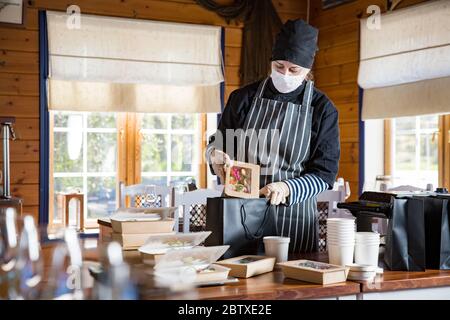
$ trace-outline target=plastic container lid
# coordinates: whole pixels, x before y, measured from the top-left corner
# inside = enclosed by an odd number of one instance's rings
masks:
[[[160,208],[121,208],[116,211],[110,218],[111,220],[122,221],[150,221],[154,221],[163,219],[163,220],[168,218],[172,216],[173,212],[178,208],[176,207],[162,207]]]
[[[193,268],[199,270],[204,268],[217,261],[228,249],[229,245],[223,246],[199,247],[183,250],[171,250],[166,253],[158,262],[154,267],[155,270],[178,268]]]
[[[197,246],[207,238],[211,233],[211,231],[204,232],[180,233],[175,234],[159,235],[150,235],[143,246],[141,246],[138,250],[143,253],[150,254],[163,254],[170,250],[183,249],[188,249]]]

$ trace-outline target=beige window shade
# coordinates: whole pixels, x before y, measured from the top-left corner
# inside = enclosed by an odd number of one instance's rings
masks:
[[[450,77],[442,78],[421,81],[394,86],[368,89],[364,90],[363,98],[362,120],[372,119],[381,119],[432,114],[444,114],[450,112]]]
[[[48,86],[49,94],[49,108],[57,110],[149,112],[220,112],[220,84],[223,80],[223,71],[221,47],[221,27],[161,22],[82,15],[80,29],[67,29],[66,24],[66,13],[48,12],[49,63],[50,67]]]
[[[362,116],[363,120],[427,114],[450,113],[450,104],[444,105],[443,101],[448,98],[448,89],[442,86],[447,83],[450,76],[450,1],[446,0],[427,2],[423,4],[387,13],[382,15],[380,29],[368,29],[367,19],[361,20],[360,47],[360,63],[358,75],[358,83],[364,90],[363,109]]]

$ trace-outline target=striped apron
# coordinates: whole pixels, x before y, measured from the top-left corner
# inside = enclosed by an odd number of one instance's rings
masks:
[[[268,99],[262,97],[268,78],[260,84],[244,123],[244,129],[239,138],[239,146],[237,156],[237,160],[261,165],[260,188],[272,182],[276,182],[301,176],[304,164],[309,156],[313,107],[311,105],[313,90],[313,82],[307,81],[303,97],[302,105]],[[317,251],[318,237],[316,218],[317,198],[313,197],[303,202],[289,206],[281,204],[276,207],[275,220],[278,235],[291,238],[289,248],[290,252],[308,252]]]

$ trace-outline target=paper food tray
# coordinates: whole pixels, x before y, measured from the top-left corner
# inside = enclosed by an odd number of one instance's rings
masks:
[[[172,250],[167,252],[154,267],[156,271],[157,270],[175,268],[189,267],[193,267],[198,270],[210,265],[215,262],[227,251],[230,246],[226,245],[223,246],[199,247],[190,249],[182,250]]]
[[[189,249],[193,247],[197,246],[205,240],[211,233],[211,231],[204,232],[180,233],[170,235],[153,235],[149,236],[144,245],[138,249],[143,254],[153,255],[158,254],[165,254],[168,250],[177,249]]]

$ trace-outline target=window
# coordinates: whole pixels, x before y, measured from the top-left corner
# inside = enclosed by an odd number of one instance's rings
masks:
[[[200,121],[201,123],[200,115],[196,114],[146,114],[141,117],[140,131],[142,140],[141,149],[141,169],[142,183],[149,184],[170,185],[177,182],[192,178],[197,182],[199,181],[199,168],[201,152],[197,146],[201,146],[200,136],[201,132]]]
[[[436,114],[429,116],[423,116],[399,118],[393,119],[390,124],[391,146],[391,160],[390,158],[392,182],[394,186],[403,185],[410,185],[425,188],[428,183],[432,184],[434,188],[440,184],[439,171],[440,142],[439,135],[440,119]]]
[[[118,186],[120,181],[128,185],[141,183],[143,184],[172,185],[178,181],[185,181],[189,178],[193,178],[199,187],[206,188],[206,164],[201,162],[207,139],[202,139],[202,134],[206,129],[206,114],[146,114],[124,113],[100,113],[53,111],[50,114],[50,205],[49,224],[54,226],[63,224],[62,209],[58,208],[57,193],[82,192],[84,196],[84,210],[85,224],[87,228],[97,227],[97,218],[110,215],[117,208]]]
[[[116,208],[117,162],[118,143],[117,116],[113,113],[59,112],[51,112],[53,128],[51,143],[53,147],[51,166],[52,170],[51,185],[53,191],[50,195],[53,209],[53,224],[58,224],[62,222],[61,212],[58,208],[56,194],[62,192],[82,192],[84,196],[85,209],[84,213],[88,223],[96,218],[108,215]]]

